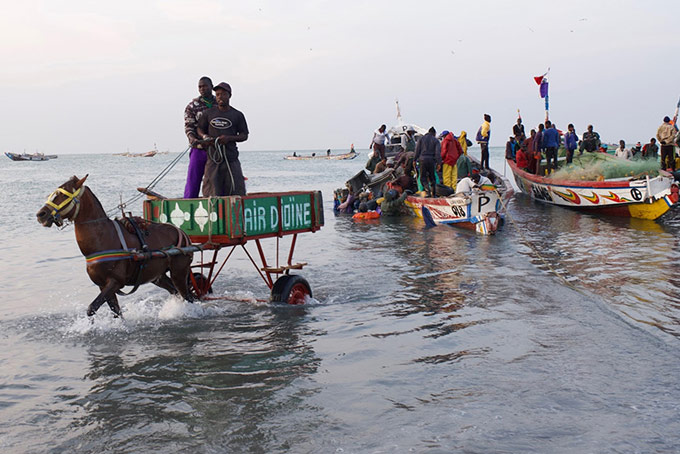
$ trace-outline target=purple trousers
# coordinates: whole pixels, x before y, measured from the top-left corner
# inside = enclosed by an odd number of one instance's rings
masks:
[[[190,159],[188,168],[187,179],[184,192],[184,198],[195,198],[199,197],[199,193],[207,159],[207,154],[205,150],[196,148],[192,148],[190,151]]]

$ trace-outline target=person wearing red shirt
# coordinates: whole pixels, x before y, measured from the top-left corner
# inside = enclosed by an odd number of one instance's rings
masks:
[[[442,174],[443,184],[452,188],[455,189],[457,182],[457,162],[460,156],[463,152],[459,141],[455,138],[451,132],[444,130],[439,137],[442,138],[441,148],[442,168]]]

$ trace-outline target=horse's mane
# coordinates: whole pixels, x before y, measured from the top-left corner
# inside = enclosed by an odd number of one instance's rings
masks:
[[[106,213],[106,211],[101,203],[94,193],[88,186],[84,185],[83,184],[83,188],[86,188],[90,193],[92,197],[95,202],[104,213]],[[75,185],[80,179],[76,176],[74,174],[69,181]]]
[[[105,214],[106,212],[106,211],[99,200],[94,193],[89,187],[85,186],[84,187],[88,189],[88,190],[92,196],[92,197],[96,203]]]

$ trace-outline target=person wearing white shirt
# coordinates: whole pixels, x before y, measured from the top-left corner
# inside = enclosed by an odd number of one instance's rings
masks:
[[[473,188],[479,184],[481,177],[478,173],[474,173],[471,177],[465,177],[460,180],[456,186],[456,193],[462,193],[467,195],[471,194]]]
[[[386,131],[386,125],[382,124],[374,133],[372,141],[368,148],[374,150],[374,157],[377,153],[379,155],[381,161],[385,156],[385,144],[389,139],[388,135]]]
[[[632,152],[628,149],[625,148],[625,142],[624,140],[620,140],[619,145],[615,152],[616,157],[629,160],[632,159]]]

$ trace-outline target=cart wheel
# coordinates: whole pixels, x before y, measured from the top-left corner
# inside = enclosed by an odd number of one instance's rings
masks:
[[[206,294],[213,293],[212,287],[208,285],[208,280],[203,274],[199,273],[194,273],[188,276],[188,291],[194,298],[199,299],[206,295]]]
[[[302,277],[298,275],[284,275],[277,280],[272,288],[271,295],[271,302],[280,302],[293,305],[300,305],[305,303],[305,296],[312,297],[312,291],[307,281]]]

